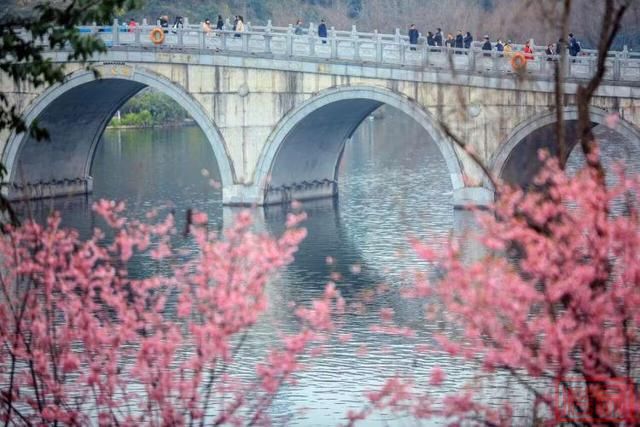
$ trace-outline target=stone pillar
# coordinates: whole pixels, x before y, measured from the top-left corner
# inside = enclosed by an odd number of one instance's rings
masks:
[[[112,45],[116,47],[119,43],[119,33],[120,31],[119,22],[117,18],[115,18],[113,22],[112,31]]]
[[[250,37],[251,35],[247,33],[243,33],[241,34],[242,38],[242,48],[243,52],[249,52],[249,45]]]
[[[288,56],[292,56],[293,54],[293,28],[291,24],[289,24],[286,36],[286,52]]]
[[[375,31],[374,29],[374,35],[376,46],[376,62],[381,63],[383,62],[383,48],[381,36],[378,32],[377,28]]]
[[[180,28],[176,28],[177,34],[177,44],[179,47],[183,47],[184,45],[184,29],[179,27]]]
[[[495,194],[493,190],[483,187],[465,187],[454,190],[453,195],[453,204],[455,209],[466,209],[471,207],[488,206],[494,202],[495,198]]]
[[[330,37],[331,57],[332,59],[336,59],[338,56],[338,46],[337,42],[336,35],[335,27],[332,26],[330,30],[329,37]]]

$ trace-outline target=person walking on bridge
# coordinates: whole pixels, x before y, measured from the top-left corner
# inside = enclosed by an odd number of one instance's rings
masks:
[[[533,60],[534,58],[534,52],[531,46],[531,44],[529,40],[527,40],[523,49],[523,54],[524,52],[525,59],[529,60]]]
[[[415,26],[415,24],[411,24],[408,32],[409,40],[410,46],[411,44],[410,50],[415,51],[416,49],[415,45],[417,45],[419,37],[419,33]]]
[[[294,34],[299,36],[302,35],[303,35],[302,20],[300,19],[299,18],[296,22],[294,29]]]
[[[482,46],[482,50],[485,51],[484,56],[489,57],[491,56],[491,52],[493,49],[490,39],[488,35],[485,35],[484,38],[484,42]]]
[[[459,49],[463,49],[464,47],[464,38],[462,30],[458,30],[458,32],[455,38],[455,46],[456,50]],[[460,51],[455,52],[458,54],[459,54],[463,53]]]
[[[322,44],[326,44],[328,42],[326,41],[327,35],[327,27],[324,19],[321,19],[321,22],[318,28],[318,35],[322,40]]]
[[[570,56],[574,57],[577,56],[581,49],[580,45],[576,38],[575,38],[573,33],[570,33],[569,36],[568,42],[569,52]]]
[[[428,46],[435,46],[435,42],[433,33],[430,31],[428,31],[426,41]]]
[[[209,18],[206,18],[202,24],[202,30],[205,35],[208,35],[211,31],[212,30],[211,25]]]
[[[216,27],[217,32],[218,31],[222,31],[224,27],[224,21],[221,15],[218,15]]]
[[[245,30],[245,27],[243,18],[244,17],[239,15],[238,17],[237,15],[237,22],[235,26],[235,33],[236,31],[235,37],[241,37],[241,32],[242,34]]]
[[[434,38],[435,46],[443,46],[443,38],[444,36],[441,28],[437,28],[436,34],[435,34]]]
[[[505,57],[510,58],[512,57],[513,53],[512,41],[511,40],[507,40],[506,44],[504,46],[504,53]]]
[[[470,32],[468,30],[463,40],[465,50],[466,49],[471,49],[473,38]]]

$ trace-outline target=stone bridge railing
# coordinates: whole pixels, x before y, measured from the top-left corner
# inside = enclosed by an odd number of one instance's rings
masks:
[[[319,37],[313,23],[301,35],[295,34],[293,27],[255,26],[247,25],[248,31],[237,33],[227,30],[204,32],[201,25],[185,25],[179,28],[165,28],[165,36],[162,44],[154,44],[149,36],[156,25],[138,24],[133,30],[115,20],[114,25],[78,27],[82,33],[99,35],[110,48],[141,48],[169,50],[195,50],[231,54],[271,57],[299,58],[303,60],[357,63],[370,65],[375,64],[385,67],[408,67],[418,69],[452,71],[469,74],[507,75],[516,73],[511,64],[510,58],[495,50],[482,52],[477,42],[469,49],[456,49],[428,46],[422,37],[418,45],[410,45],[406,36],[401,35],[398,29],[394,35],[375,32],[358,32],[354,26],[352,31],[338,31],[331,27],[326,38]],[[622,51],[612,51],[607,54],[607,69],[605,80],[627,82],[640,82],[640,54],[629,52],[626,48]],[[533,78],[550,79],[554,76],[558,56],[545,56],[543,46],[534,46],[534,59],[527,61],[525,70],[519,73]],[[597,60],[596,51],[583,49],[580,56],[570,57],[563,72],[568,79],[589,79],[595,71]],[[523,47],[515,45],[514,53]]]

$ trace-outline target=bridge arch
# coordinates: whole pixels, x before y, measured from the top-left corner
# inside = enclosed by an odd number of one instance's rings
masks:
[[[448,169],[454,192],[463,188],[463,171],[461,163],[452,145],[438,127],[431,115],[415,102],[405,96],[387,89],[365,86],[350,86],[324,90],[295,108],[282,119],[270,135],[260,156],[254,178],[262,203],[269,204],[295,199],[300,200],[331,196],[337,193],[337,173],[346,141],[372,112],[382,105],[389,105],[407,114],[420,124],[436,143]]]
[[[210,144],[219,169],[223,188],[233,184],[235,173],[226,151],[224,139],[201,105],[180,86],[166,78],[148,70],[121,65],[97,67],[102,72],[98,79],[93,72],[84,70],[71,73],[63,83],[51,87],[33,101],[23,115],[28,125],[37,120],[39,125],[47,129],[50,135],[50,141],[38,142],[27,134],[12,134],[2,154],[2,161],[7,168],[9,183],[7,196],[12,199],[48,197],[90,192],[92,188],[91,168],[97,145],[109,121],[118,109],[129,99],[145,87],[152,87],[169,96],[182,106],[202,130]]]
[[[555,125],[557,121],[556,112],[550,111],[535,116],[521,123],[513,129],[495,153],[490,162],[490,169],[495,176],[507,182],[525,186],[531,181],[541,166],[537,154],[538,149],[544,148],[553,153],[558,152],[555,143]],[[565,128],[567,140],[573,144],[568,147],[568,156],[578,140],[575,136],[578,116],[578,108],[574,106],[564,107]],[[640,147],[640,130],[634,124],[622,119],[613,130],[623,136],[627,141]],[[593,126],[606,124],[606,120],[610,112],[596,107],[590,107],[590,116]]]

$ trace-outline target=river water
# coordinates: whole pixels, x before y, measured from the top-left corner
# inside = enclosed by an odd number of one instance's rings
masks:
[[[323,356],[306,360],[306,369],[298,375],[298,385],[284,388],[274,401],[272,412],[278,425],[287,417],[293,425],[336,425],[343,421],[347,410],[361,408],[364,403],[363,393],[380,386],[387,375],[412,373],[424,381],[434,365],[441,365],[449,375],[443,390],[451,390],[466,384],[479,382],[476,370],[435,352],[417,359],[413,350],[417,341],[373,334],[368,329],[379,322],[379,310],[384,307],[394,308],[398,322],[417,328],[423,342],[444,326],[437,322],[425,325],[421,308],[402,299],[396,292],[409,284],[408,274],[413,268],[426,268],[412,253],[407,243],[409,237],[418,237],[427,241],[441,240],[474,224],[468,212],[454,210],[451,201],[451,187],[444,161],[435,145],[415,122],[395,110],[382,109],[366,120],[346,148],[339,171],[339,199],[306,203],[308,236],[301,246],[295,260],[269,287],[270,309],[251,333],[240,357],[243,362],[234,372],[249,378],[253,375],[253,366],[264,354],[264,349],[277,340],[278,331],[293,332],[297,326],[290,315],[283,314],[290,301],[304,303],[320,296],[332,273],[339,272],[343,277],[337,285],[348,301],[367,301],[365,313],[344,318],[340,331],[353,337],[348,343],[331,342]],[[221,227],[235,212],[221,206],[221,193],[208,182],[219,177],[212,151],[198,127],[172,129],[134,130],[108,130],[98,148],[92,170],[95,186],[93,195],[33,203],[28,207],[38,218],[52,209],[62,210],[64,222],[86,233],[97,223],[89,207],[98,198],[126,200],[131,217],[141,217],[148,209],[160,205],[173,207],[179,228],[183,227],[186,209],[191,208],[208,213],[214,226]],[[485,394],[490,402],[509,398],[512,403],[528,406],[529,398],[506,380],[491,384]],[[286,211],[283,207],[269,207],[255,211],[258,223],[273,233],[282,232]],[[376,414],[362,425],[404,425],[408,420],[400,420],[389,414]],[[392,291],[369,300],[363,297],[374,291],[380,283],[387,283]],[[623,149],[613,147],[610,157],[617,158]],[[326,263],[329,256],[336,262]]]

